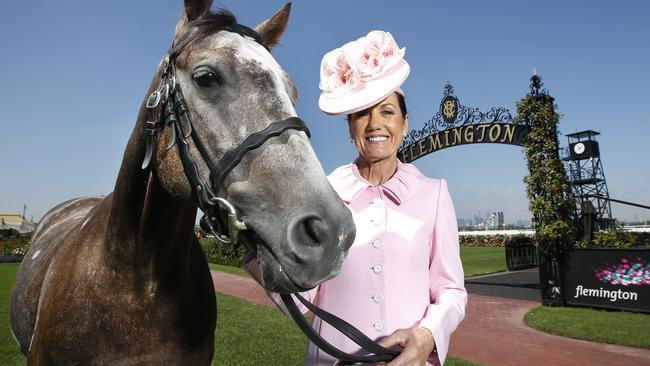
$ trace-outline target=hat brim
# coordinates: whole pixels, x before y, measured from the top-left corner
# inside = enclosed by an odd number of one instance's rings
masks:
[[[410,71],[408,63],[402,59],[390,71],[378,78],[364,82],[355,90],[347,93],[341,96],[332,97],[322,93],[319,99],[319,106],[322,111],[328,114],[333,115],[351,114],[368,108],[378,103],[386,98],[399,89],[408,76]]]

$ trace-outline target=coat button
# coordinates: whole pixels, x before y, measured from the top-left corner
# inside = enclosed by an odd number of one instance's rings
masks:
[[[375,198],[371,203],[374,207],[381,207],[383,204],[383,200],[379,198]]]
[[[382,244],[382,241],[380,239],[376,239],[372,241],[372,246],[375,248],[380,248]]]
[[[374,218],[370,220],[374,225],[379,226],[383,224],[383,219],[381,218]]]
[[[383,299],[383,295],[380,293],[375,293],[377,294],[373,295],[372,300],[376,303],[380,303]]]
[[[384,329],[384,325],[383,321],[378,321],[374,323],[373,326],[376,331],[382,331]]]
[[[382,273],[383,267],[379,264],[377,264],[373,266],[372,269],[376,274],[379,274],[381,271]]]

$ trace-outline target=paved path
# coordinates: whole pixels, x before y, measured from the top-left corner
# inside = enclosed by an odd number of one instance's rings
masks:
[[[609,366],[650,365],[650,350],[580,341],[539,332],[524,325],[523,316],[529,310],[539,305],[539,301],[522,300],[470,294],[466,317],[452,337],[450,355],[479,362],[489,366],[566,366],[598,365]],[[262,305],[273,306],[262,288],[253,279],[215,271],[211,271],[217,292],[237,297]]]
[[[468,292],[474,294],[508,298],[534,301],[541,302],[541,295],[538,268],[524,270],[503,272],[471,277],[465,280],[465,285]]]

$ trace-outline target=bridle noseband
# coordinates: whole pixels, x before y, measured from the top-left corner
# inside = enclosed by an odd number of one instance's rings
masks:
[[[145,130],[146,150],[142,165],[143,170],[149,169],[156,172],[156,154],[158,134],[164,127],[168,128],[167,151],[177,144],[185,173],[198,199],[199,205],[204,214],[200,221],[202,229],[213,234],[218,241],[225,244],[237,244],[239,232],[248,229],[246,224],[238,218],[235,207],[227,200],[216,194],[222,189],[225,178],[240,162],[246,153],[260,147],[269,139],[280,135],[288,130],[304,131],[310,138],[310,131],[302,119],[293,117],[272,123],[264,129],[251,134],[237,147],[225,153],[217,164],[209,155],[206,146],[198,135],[192,123],[188,107],[175,74],[175,60],[187,44],[196,28],[192,28],[183,34],[172,46],[163,60],[159,88],[151,93],[146,102],[147,113],[148,117]],[[348,365],[389,361],[396,357],[399,352],[382,347],[370,339],[347,322],[313,305],[297,294],[294,295],[317,316],[329,323],[367,351],[375,354],[367,356],[350,355],[334,347],[318,335],[308,323],[289,294],[281,294],[282,299],[295,321],[312,342],[329,354],[339,359],[339,365]],[[204,181],[191,154],[188,139],[191,139],[210,172],[208,183]],[[239,24],[225,27],[225,30],[251,37],[264,47],[261,37],[254,30]],[[222,222],[222,213],[226,213],[227,223]]]
[[[141,169],[157,170],[155,159],[158,134],[164,127],[168,128],[167,150],[177,144],[185,173],[198,199],[199,206],[204,214],[200,221],[202,229],[213,234],[218,241],[225,244],[237,244],[239,232],[247,229],[246,224],[238,218],[235,207],[224,198],[218,196],[219,191],[223,188],[225,178],[240,162],[246,153],[263,145],[268,139],[278,136],[291,129],[305,132],[309,138],[311,133],[303,120],[297,117],[292,117],[272,123],[263,130],[251,134],[237,147],[225,153],[219,162],[215,162],[210,156],[206,147],[193,126],[189,110],[180,85],[176,82],[175,61],[189,41],[196,28],[191,28],[174,43],[162,61],[159,88],[151,93],[146,102],[148,117],[146,125],[146,150]],[[208,183],[203,179],[191,154],[188,139],[191,139],[210,172]],[[261,38],[254,30],[239,24],[225,27],[229,31],[253,38],[263,46]],[[226,214],[227,222],[223,223],[221,212]]]

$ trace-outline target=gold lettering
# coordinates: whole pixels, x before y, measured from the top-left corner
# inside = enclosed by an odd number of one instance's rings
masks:
[[[465,129],[464,135],[465,143],[473,143],[474,131],[474,126],[470,126],[472,125],[468,126]]]
[[[499,124],[495,124],[490,127],[489,134],[490,142],[494,142],[497,141],[501,133],[501,127]],[[496,131],[496,133],[493,132]]]
[[[426,145],[424,144],[425,140],[423,139],[422,139],[418,141],[419,152],[420,151],[418,155],[420,156],[425,154],[428,152],[427,149]]]
[[[477,142],[483,142],[483,141],[485,137],[485,129],[490,125],[477,125],[476,128],[481,130],[481,136],[478,140]]]
[[[462,139],[461,135],[462,131],[462,127],[458,127],[453,130],[454,132],[454,140],[453,145],[454,145],[461,143],[462,145]]]
[[[416,144],[410,144],[409,147],[409,151],[411,158],[410,162],[411,161],[413,161],[418,157],[416,156],[415,155],[413,149],[415,145]]]
[[[446,147],[449,146],[449,130],[446,130],[444,131],[445,135],[445,145]]]
[[[405,149],[401,151],[400,150],[401,158],[400,160],[404,163],[405,163],[409,162],[408,157],[407,159],[408,155],[407,153],[408,149]]]
[[[503,137],[500,142],[503,143],[507,141],[507,143],[512,143],[516,126],[511,124],[506,124],[502,126],[504,127],[506,131]]]
[[[440,137],[439,134],[429,135],[430,152],[431,151],[435,151],[443,147],[440,141]]]

